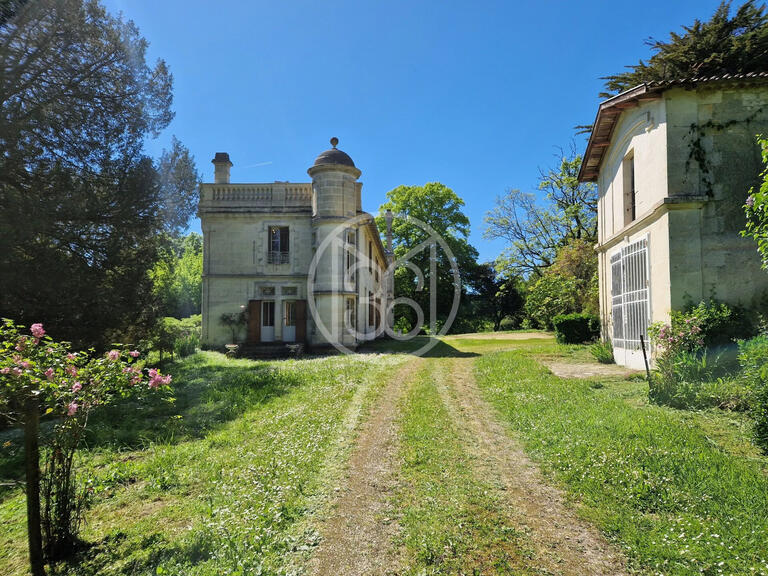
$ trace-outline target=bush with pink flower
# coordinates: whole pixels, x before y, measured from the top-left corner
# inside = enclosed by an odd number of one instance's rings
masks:
[[[76,474],[72,468],[73,455],[81,440],[90,410],[129,396],[152,394],[171,385],[171,377],[153,369],[146,370],[136,364],[139,353],[134,350],[115,348],[102,355],[95,354],[93,350],[86,352],[72,351],[68,343],[57,342],[48,336],[41,322],[33,324],[28,333],[7,318],[0,325],[0,415],[5,421],[25,426],[25,457],[27,461],[27,496],[31,501],[29,519],[31,554],[36,534],[40,535],[44,554],[50,559],[62,557],[72,549],[82,517],[83,492],[77,490]],[[55,421],[53,438],[45,453],[44,473],[40,476],[39,447],[39,420],[41,416]],[[41,485],[44,506],[40,505]]]

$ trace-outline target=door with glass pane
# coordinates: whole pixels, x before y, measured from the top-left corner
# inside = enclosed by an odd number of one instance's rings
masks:
[[[296,301],[284,301],[283,328],[282,326],[283,334],[283,342],[296,342]]]
[[[261,320],[261,342],[273,342],[275,339],[275,301],[262,301]]]

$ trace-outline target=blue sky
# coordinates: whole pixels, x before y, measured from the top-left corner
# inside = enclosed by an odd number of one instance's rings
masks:
[[[536,2],[302,1],[104,0],[108,9],[134,21],[150,44],[149,59],[165,58],[174,76],[174,121],[160,138],[147,144],[148,153],[157,156],[175,134],[193,153],[205,181],[213,181],[211,159],[216,151],[228,151],[233,161],[232,182],[309,181],[306,170],[334,135],[362,172],[363,206],[375,213],[389,190],[401,184],[416,185],[439,180],[464,199],[472,227],[471,241],[484,261],[493,260],[505,246],[482,239],[484,215],[507,188],[535,191],[539,168],[558,163],[558,147],[567,148],[574,139],[574,126],[593,122],[604,77],[651,54],[643,42],[647,37],[664,38],[696,18],[708,20],[720,0],[647,0],[642,2],[540,0]],[[575,139],[578,150],[583,150],[584,139]]]

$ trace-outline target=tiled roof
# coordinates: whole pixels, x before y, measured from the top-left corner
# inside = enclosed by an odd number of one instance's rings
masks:
[[[660,98],[662,93],[670,88],[679,87],[691,89],[703,84],[732,83],[741,84],[764,83],[768,82],[768,72],[754,72],[741,74],[727,74],[667,80],[653,81],[641,84],[606,100],[600,104],[578,177],[580,181],[596,181],[599,174],[600,167],[605,151],[609,146],[615,125],[622,112],[627,109],[638,106],[641,102]]]

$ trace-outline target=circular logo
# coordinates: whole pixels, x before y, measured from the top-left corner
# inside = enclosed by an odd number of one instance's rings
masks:
[[[429,337],[426,343],[410,354],[421,356],[438,343],[438,337],[447,333],[456,317],[461,294],[461,279],[455,257],[446,241],[428,224],[414,217],[399,214],[394,216],[415,229],[411,237],[419,237],[418,244],[401,252],[397,259],[390,253],[383,265],[360,245],[361,231],[365,226],[371,226],[371,215],[362,214],[339,223],[323,225],[322,219],[318,224],[316,230],[318,244],[309,268],[307,285],[308,303],[316,332],[321,334],[326,343],[347,354],[353,353],[358,344],[378,338],[383,334],[400,341],[410,341],[420,335],[425,326],[425,321],[429,322]],[[438,261],[448,262],[453,289],[452,305],[448,316],[438,331],[437,326]],[[403,296],[397,297],[394,292],[394,275],[397,268],[405,268],[413,274],[416,292],[428,289],[428,311],[413,299]],[[406,333],[396,331],[393,327],[395,306],[408,306],[415,312],[416,324]],[[427,253],[427,270],[423,270],[414,260],[415,256]],[[361,309],[368,314],[364,325],[359,322],[358,313]]]

